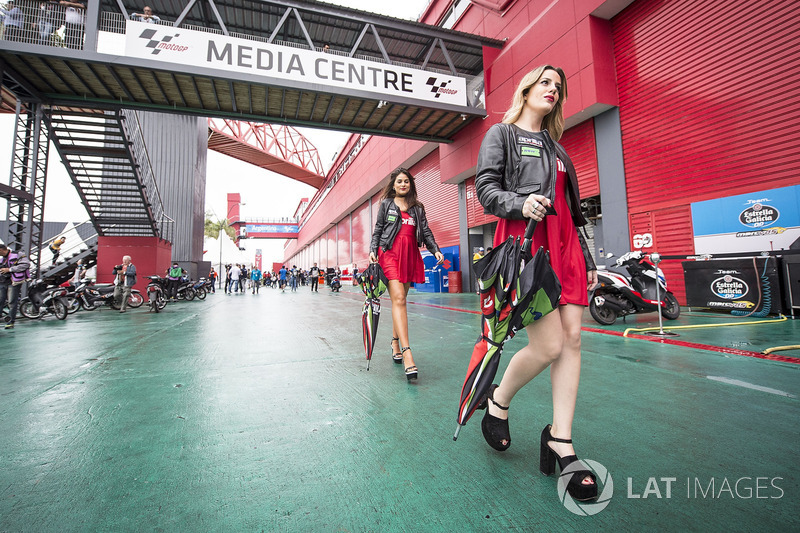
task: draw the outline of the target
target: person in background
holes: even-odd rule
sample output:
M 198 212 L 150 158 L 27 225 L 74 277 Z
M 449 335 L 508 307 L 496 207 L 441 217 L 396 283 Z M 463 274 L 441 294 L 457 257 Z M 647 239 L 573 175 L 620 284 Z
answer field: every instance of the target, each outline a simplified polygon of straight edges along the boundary
M 474 254 L 472 259 L 474 264 L 474 262 L 476 262 L 485 256 L 485 250 L 483 247 L 479 247 Z
M 425 282 L 424 265 L 418 246 L 424 245 L 435 257 L 438 264 L 443 264 L 444 258 L 428 225 L 424 207 L 417 199 L 417 191 L 414 179 L 410 171 L 404 168 L 399 168 L 392 172 L 390 179 L 383 192 L 370 245 L 370 263 L 379 262 L 388 280 L 388 288 L 392 303 L 393 334 L 391 347 L 393 361 L 403 364 L 407 380 L 417 380 L 418 371 L 410 348 L 406 299 L 411 283 L 421 283 Z
M 283 292 L 285 292 L 285 288 L 287 281 L 287 270 L 284 264 L 280 269 L 279 274 L 279 284 L 282 291 Z
M 239 287 L 240 290 L 243 294 L 245 291 L 245 284 L 249 278 L 248 273 L 246 266 L 243 263 L 240 268 Z
M 136 282 L 136 267 L 132 263 L 130 255 L 124 255 L 122 265 L 116 265 L 113 270 L 116 281 L 116 286 L 114 292 L 114 299 L 120 306 L 120 313 L 125 313 L 129 299 L 131 295 L 131 291 Z
M 562 69 L 545 64 L 524 75 L 514 93 L 512 103 L 501 122 L 490 127 L 483 139 L 477 159 L 476 180 L 477 195 L 486 212 L 499 218 L 493 244 L 498 245 L 511 236 L 518 237 L 524 234 L 528 219 L 537 221 L 531 250 L 542 247 L 549 252 L 551 265 L 561 283 L 562 291 L 559 308 L 527 326 L 528 343 L 511 358 L 499 384 L 492 385 L 488 393 L 482 429 L 486 442 L 497 451 L 505 451 L 511 444 L 508 420 L 509 407 L 518 391 L 549 366 L 552 391 L 552 422 L 543 429 L 540 440 L 540 470 L 546 475 L 554 474 L 556 460 L 562 470 L 575 463 L 566 489 L 573 498 L 583 501 L 596 499 L 598 492 L 595 476 L 579 462 L 574 450 L 571 435 L 581 371 L 581 319 L 588 302 L 587 294 L 597 283 L 596 265 L 578 228 L 588 223 L 581 212 L 577 173 L 565 150 L 558 142 L 564 130 L 563 105 L 567 97 L 567 79 Z
M 297 291 L 299 274 L 298 269 L 295 264 L 290 271 L 290 285 L 292 293 Z
M 49 250 L 53 253 L 52 265 L 55 265 L 58 258 L 60 254 L 60 250 L 62 246 L 66 241 L 66 237 L 63 236 L 53 241 L 49 246 Z
M 171 301 L 176 301 L 177 297 L 178 289 L 180 285 L 183 269 L 179 266 L 177 262 L 174 262 L 171 267 L 167 269 L 167 298 Z
M 211 293 L 215 293 L 216 280 L 217 280 L 218 275 L 214 268 L 212 267 L 211 267 L 209 275 L 209 279 L 211 280 Z
M 24 15 L 20 8 L 12 1 L 6 3 L 6 8 L 0 8 L 0 14 L 2 15 L 4 22 L 4 39 L 11 41 L 22 41 L 23 33 L 25 23 L 24 19 Z
M 258 294 L 261 283 L 262 274 L 260 270 L 255 265 L 251 271 L 250 278 L 252 282 L 252 294 Z
M 160 22 L 161 19 L 157 16 L 153 14 L 152 8 L 149 6 L 144 6 L 143 13 L 134 13 L 131 15 L 131 19 L 138 22 L 151 23 L 155 23 Z
M 229 295 L 234 292 L 234 287 L 237 293 L 239 292 L 241 271 L 240 265 L 236 264 L 231 267 L 230 274 L 230 286 L 228 290 Z
M 30 273 L 29 269 L 30 263 L 27 257 L 21 253 L 10 250 L 5 244 L 0 243 L 0 311 L 4 308 L 8 300 L 9 307 L 9 318 L 4 328 L 8 330 L 14 328 L 15 320 L 18 309 L 20 293 L 23 281 L 30 277 Z M 8 296 L 10 292 L 10 299 Z
M 81 2 L 77 2 L 66 0 L 60 0 L 60 4 L 66 6 L 65 13 L 65 27 L 64 40 L 66 48 L 77 49 L 83 49 L 84 16 L 85 4 Z
M 37 31 L 39 36 L 38 43 L 40 45 L 48 46 L 52 45 L 52 37 L 53 31 L 56 27 L 56 12 L 52 7 L 58 3 L 50 0 L 49 2 L 43 2 L 40 6 L 36 22 L 34 26 Z
M 70 278 L 70 283 L 72 286 L 76 286 L 80 284 L 82 278 L 85 271 L 85 267 L 83 265 L 83 260 L 79 259 L 77 263 L 71 279 Z

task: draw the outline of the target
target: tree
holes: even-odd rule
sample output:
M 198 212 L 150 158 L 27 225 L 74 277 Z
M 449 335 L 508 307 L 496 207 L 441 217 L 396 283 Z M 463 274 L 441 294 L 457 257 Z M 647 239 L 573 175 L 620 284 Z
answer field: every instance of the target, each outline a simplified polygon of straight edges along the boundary
M 210 213 L 206 213 L 206 216 L 204 224 L 204 235 L 211 238 L 218 239 L 221 231 L 224 231 L 234 242 L 236 239 L 236 233 L 234 228 L 229 225 L 227 219 L 222 219 L 212 220 Z

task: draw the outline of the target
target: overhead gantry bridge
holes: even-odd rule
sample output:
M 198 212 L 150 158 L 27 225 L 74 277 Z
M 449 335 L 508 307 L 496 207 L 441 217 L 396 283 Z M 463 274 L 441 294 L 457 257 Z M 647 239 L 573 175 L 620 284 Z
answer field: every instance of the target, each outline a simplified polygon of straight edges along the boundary
M 209 147 L 319 187 L 323 183 L 321 172 L 308 161 L 296 163 L 310 152 L 293 134 L 283 137 L 299 148 L 265 157 L 272 147 L 258 124 L 243 129 L 232 121 L 305 126 L 445 142 L 472 120 L 483 116 L 483 47 L 502 47 L 500 41 L 311 1 L 235 0 L 169 0 L 148 2 L 161 20 L 157 25 L 131 21 L 130 14 L 142 6 L 121 0 L 90 1 L 80 15 L 83 22 L 51 35 L 40 31 L 43 15 L 59 26 L 69 7 L 26 0 L 14 3 L 25 22 L 19 31 L 5 31 L 0 44 L 1 106 L 19 115 L 10 185 L 0 187 L 0 195 L 8 199 L 13 243 L 31 251 L 41 238 L 47 150 L 51 135 L 63 159 L 77 161 L 70 173 L 74 183 L 88 183 L 82 197 L 99 234 L 162 235 L 171 220 L 159 204 L 158 189 L 147 182 L 146 149 L 131 137 L 132 109 L 211 117 Z M 281 131 L 272 131 L 273 138 L 281 138 Z

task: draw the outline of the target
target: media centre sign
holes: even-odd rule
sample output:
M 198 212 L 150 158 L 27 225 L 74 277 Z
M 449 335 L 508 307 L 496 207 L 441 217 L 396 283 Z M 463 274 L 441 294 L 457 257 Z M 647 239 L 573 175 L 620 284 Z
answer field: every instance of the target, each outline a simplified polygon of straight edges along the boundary
M 126 21 L 126 56 L 138 58 L 242 73 L 325 86 L 332 92 L 350 89 L 373 93 L 381 100 L 394 96 L 467 107 L 466 80 L 460 77 L 342 56 L 334 54 L 207 33 L 199 31 L 130 21 Z

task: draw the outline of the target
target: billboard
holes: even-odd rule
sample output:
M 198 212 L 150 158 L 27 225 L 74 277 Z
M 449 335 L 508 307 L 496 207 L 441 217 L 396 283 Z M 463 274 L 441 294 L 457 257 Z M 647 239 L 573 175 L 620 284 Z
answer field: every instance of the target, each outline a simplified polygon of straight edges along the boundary
M 695 254 L 712 254 L 738 252 L 755 252 L 788 249 L 794 244 L 800 244 L 800 185 L 791 186 L 721 198 L 691 204 Z
M 317 85 L 331 93 L 340 93 L 342 89 L 350 89 L 373 94 L 376 99 L 382 100 L 393 97 L 403 97 L 435 104 L 450 104 L 467 107 L 466 78 L 418 69 L 317 51 L 175 27 L 155 25 L 127 20 L 126 25 L 126 40 L 125 55 L 155 62 L 165 62 L 265 77 L 264 83 L 274 83 L 276 79 Z

